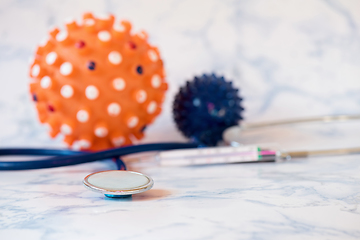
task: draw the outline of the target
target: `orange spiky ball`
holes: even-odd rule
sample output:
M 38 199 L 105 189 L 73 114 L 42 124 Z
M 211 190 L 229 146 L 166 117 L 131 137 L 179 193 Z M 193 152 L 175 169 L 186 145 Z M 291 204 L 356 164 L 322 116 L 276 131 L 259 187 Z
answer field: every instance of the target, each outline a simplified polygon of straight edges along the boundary
M 30 68 L 30 76 L 33 80 L 30 84 L 30 91 L 36 104 L 39 119 L 41 123 L 47 123 L 50 127 L 50 136 L 54 137 L 60 133 L 65 135 L 64 141 L 70 146 L 78 145 L 81 149 L 98 150 L 132 144 L 132 135 L 140 140 L 143 136 L 143 130 L 161 111 L 161 106 L 167 86 L 162 62 L 158 49 L 147 42 L 147 34 L 143 32 L 134 35 L 130 33 L 131 25 L 128 21 L 116 22 L 111 14 L 103 18 L 97 18 L 89 13 L 83 15 L 83 20 L 81 24 L 74 21 L 66 23 L 66 30 L 52 29 L 49 39 L 37 48 L 34 60 Z

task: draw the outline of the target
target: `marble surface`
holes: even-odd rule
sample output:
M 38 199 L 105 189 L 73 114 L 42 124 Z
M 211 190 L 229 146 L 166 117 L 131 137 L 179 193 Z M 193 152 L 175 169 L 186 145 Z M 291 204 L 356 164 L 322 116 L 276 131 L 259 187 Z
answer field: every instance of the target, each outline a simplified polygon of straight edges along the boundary
M 169 88 L 161 116 L 147 130 L 144 142 L 185 140 L 175 128 L 171 114 L 172 99 L 179 86 L 195 75 L 212 72 L 223 75 L 240 88 L 247 121 L 256 121 L 330 114 L 360 113 L 360 2 L 356 0 L 188 0 L 119 1 L 115 0 L 36 0 L 30 1 L 0 0 L 0 147 L 64 147 L 61 136 L 50 140 L 46 127 L 39 124 L 28 91 L 28 59 L 33 55 L 33 51 L 52 25 L 61 25 L 67 17 L 76 17 L 87 11 L 98 13 L 111 12 L 121 19 L 131 20 L 136 31 L 144 29 L 149 33 L 151 43 L 159 47 L 165 63 Z M 0 172 L 0 239 L 153 239 L 360 239 L 360 155 L 312 158 L 286 162 L 254 164 L 244 164 L 169 168 L 153 166 L 132 165 L 129 169 L 150 175 L 155 181 L 154 189 L 127 199 L 113 200 L 85 189 L 82 185 L 82 179 L 91 172 L 116 168 L 109 161 L 52 169 L 11 172 Z M 322 131 L 323 137 L 334 139 L 334 131 Z M 350 139 L 355 146 L 358 139 L 355 135 Z
M 129 199 L 109 199 L 100 194 L 88 190 L 83 187 L 81 181 L 88 174 L 98 170 L 114 169 L 112 162 L 103 162 L 53 169 L 11 172 L 0 172 L 0 236 L 1 240 L 17 239 L 157 239 L 360 239 L 360 233 L 360 156 L 350 156 L 303 159 L 285 162 L 202 166 L 194 167 L 162 167 L 150 166 L 142 167 L 130 166 L 131 170 L 140 171 L 149 175 L 154 179 L 155 186 L 147 192 L 136 195 Z

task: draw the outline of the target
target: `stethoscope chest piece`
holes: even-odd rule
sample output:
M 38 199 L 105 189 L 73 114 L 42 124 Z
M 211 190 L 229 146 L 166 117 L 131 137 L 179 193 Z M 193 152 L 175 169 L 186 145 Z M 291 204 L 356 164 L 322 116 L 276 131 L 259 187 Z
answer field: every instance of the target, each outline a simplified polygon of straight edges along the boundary
M 151 189 L 154 183 L 152 178 L 143 174 L 135 172 L 130 171 L 114 170 L 104 171 L 93 173 L 85 177 L 83 182 L 85 186 L 90 190 L 105 194 L 106 197 L 117 198 L 128 197 L 134 194 L 140 193 Z

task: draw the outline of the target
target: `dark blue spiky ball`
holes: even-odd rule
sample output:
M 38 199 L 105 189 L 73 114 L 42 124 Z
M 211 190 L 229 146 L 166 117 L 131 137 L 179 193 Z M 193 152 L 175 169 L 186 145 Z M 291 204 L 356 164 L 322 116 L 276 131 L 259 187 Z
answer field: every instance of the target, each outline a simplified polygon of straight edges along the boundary
M 175 97 L 173 104 L 173 116 L 178 129 L 187 137 L 199 143 L 209 146 L 215 146 L 222 138 L 222 134 L 224 130 L 231 126 L 237 125 L 242 118 L 241 114 L 243 110 L 240 104 L 242 100 L 238 95 L 238 90 L 232 86 L 232 82 L 228 82 L 223 77 L 219 77 L 214 74 L 196 77 L 191 81 L 187 81 L 185 86 L 181 87 L 180 90 Z

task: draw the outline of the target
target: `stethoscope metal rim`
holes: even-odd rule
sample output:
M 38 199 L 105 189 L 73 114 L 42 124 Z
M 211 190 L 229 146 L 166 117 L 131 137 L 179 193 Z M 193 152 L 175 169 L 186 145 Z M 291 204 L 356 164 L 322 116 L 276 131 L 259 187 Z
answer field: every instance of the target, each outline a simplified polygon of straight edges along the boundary
M 153 187 L 154 183 L 153 179 L 150 177 L 144 174 L 136 172 L 128 171 L 126 172 L 143 176 L 147 178 L 149 182 L 141 186 L 130 189 L 116 190 L 106 189 L 95 186 L 88 181 L 89 177 L 93 176 L 93 175 L 105 172 L 116 171 L 123 171 L 121 170 L 110 170 L 108 171 L 102 171 L 93 173 L 86 176 L 83 181 L 84 186 L 90 190 L 100 193 L 105 194 L 105 196 L 111 197 L 116 196 L 129 196 L 135 194 L 141 193 L 151 189 Z

